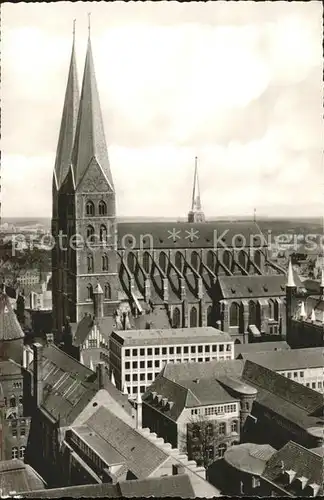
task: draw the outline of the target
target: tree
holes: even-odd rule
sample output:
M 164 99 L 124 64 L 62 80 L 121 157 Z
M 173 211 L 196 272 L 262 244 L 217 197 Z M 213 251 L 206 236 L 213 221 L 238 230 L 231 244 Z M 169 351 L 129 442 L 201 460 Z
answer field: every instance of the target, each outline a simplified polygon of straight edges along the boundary
M 196 415 L 192 415 L 186 427 L 186 431 L 180 436 L 180 440 L 184 448 L 187 450 L 188 458 L 196 461 L 198 465 L 202 465 L 207 469 L 210 464 L 214 462 L 215 448 L 217 435 L 216 432 L 216 422 L 207 418 L 206 416 L 198 414 Z

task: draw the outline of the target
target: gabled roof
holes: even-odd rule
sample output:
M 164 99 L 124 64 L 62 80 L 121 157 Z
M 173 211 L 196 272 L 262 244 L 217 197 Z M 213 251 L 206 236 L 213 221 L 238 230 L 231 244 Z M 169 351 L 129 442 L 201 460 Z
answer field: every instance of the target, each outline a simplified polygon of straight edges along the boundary
M 44 488 L 44 483 L 38 474 L 34 470 L 33 468 L 17 459 L 8 460 L 0 462 L 0 483 L 1 495 L 2 497 L 8 495 L 14 491 L 18 493 L 24 491 L 39 490 Z
M 253 222 L 237 222 L 223 221 L 199 223 L 178 222 L 174 221 L 175 222 L 122 222 L 118 223 L 118 249 L 129 249 L 127 235 L 133 236 L 129 243 L 135 244 L 134 249 L 150 249 L 153 243 L 153 248 L 160 249 L 179 248 L 209 248 L 212 250 L 226 248 L 245 246 L 245 250 L 249 246 L 250 238 L 252 239 L 255 248 L 259 247 L 261 241 L 261 246 L 266 247 L 267 243 L 258 226 Z M 241 243 L 236 236 L 241 234 L 243 237 Z M 222 242 L 218 241 L 223 238 Z
M 242 373 L 244 365 L 243 360 L 228 360 L 220 361 L 214 360 L 214 361 L 199 363 L 181 363 L 173 364 L 167 363 L 161 373 L 164 377 L 170 380 L 180 381 L 200 379 L 199 380 L 219 377 L 223 375 L 236 376 L 240 377 Z
M 15 340 L 24 338 L 24 334 L 19 323 L 15 313 L 12 308 L 9 297 L 5 293 L 0 293 L 0 342 L 3 341 Z
M 247 353 L 243 353 L 242 358 L 245 360 L 249 360 L 272 370 L 276 371 L 295 370 L 317 368 L 322 368 L 324 365 L 324 349 L 320 347 L 316 348 L 308 348 L 279 351 L 275 351 Z
M 108 341 L 109 338 L 113 329 L 116 325 L 115 324 L 114 318 L 109 316 L 95 319 L 90 315 L 85 315 L 80 321 L 77 325 L 73 340 L 73 344 L 76 346 L 80 346 L 86 341 L 88 336 L 91 332 L 94 326 L 97 325 L 99 331 L 103 338 L 104 338 Z
M 148 477 L 156 471 L 169 459 L 169 455 L 157 447 L 136 430 L 132 428 L 112 413 L 106 408 L 100 407 L 95 414 L 94 414 L 87 420 L 86 425 L 95 431 L 98 436 L 108 443 L 122 456 L 123 456 L 129 470 L 139 479 L 143 479 Z
M 64 103 L 60 130 L 56 155 L 54 171 L 54 175 L 56 179 L 57 188 L 60 188 L 69 170 L 71 163 L 71 158 L 78 111 L 79 103 L 79 90 L 77 73 L 74 42 L 73 42 L 72 52 Z
M 5 361 L 0 361 L 0 379 L 4 376 L 11 376 L 15 375 L 22 376 L 22 373 L 21 366 L 17 363 L 12 360 L 7 360 Z
M 113 181 L 109 161 L 100 103 L 95 75 L 91 44 L 89 36 L 83 79 L 79 110 L 76 129 L 72 158 L 76 188 L 81 181 L 91 162 L 96 163 L 99 167 L 107 182 L 111 191 L 115 190 L 114 189 Z
M 234 349 L 236 358 L 243 355 L 247 356 L 248 355 L 258 353 L 266 353 L 276 351 L 274 352 L 280 351 L 284 351 L 290 350 L 290 346 L 288 345 L 286 341 L 279 341 L 277 342 L 257 342 L 245 344 L 235 344 Z
M 122 481 L 116 484 L 105 483 L 88 485 L 72 486 L 64 488 L 49 489 L 27 493 L 23 492 L 22 496 L 37 498 L 60 498 L 64 497 L 71 498 L 99 497 L 103 498 L 117 498 L 121 497 L 128 498 L 142 498 L 155 497 L 159 498 L 168 497 L 191 498 L 197 498 L 192 485 L 190 477 L 186 474 L 175 475 L 137 480 L 132 480 Z
M 218 280 L 223 299 L 233 299 L 237 298 L 242 299 L 246 299 L 258 297 L 274 297 L 285 296 L 286 292 L 286 276 L 282 274 L 283 275 L 268 275 L 246 276 L 231 276 L 219 277 Z
M 282 472 L 291 470 L 296 473 L 295 478 L 304 477 L 308 479 L 307 486 L 316 483 L 319 487 L 317 494 L 318 496 L 323 495 L 323 458 L 312 451 L 292 441 L 290 441 L 274 454 L 268 461 L 262 476 L 273 483 L 286 490 L 294 496 L 300 496 L 300 489 L 294 479 L 288 487 L 286 478 Z

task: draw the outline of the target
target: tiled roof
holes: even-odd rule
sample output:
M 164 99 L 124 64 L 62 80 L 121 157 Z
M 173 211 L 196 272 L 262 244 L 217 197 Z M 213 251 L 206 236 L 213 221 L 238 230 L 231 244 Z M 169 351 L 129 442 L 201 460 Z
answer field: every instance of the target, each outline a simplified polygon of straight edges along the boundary
M 24 338 L 24 334 L 17 319 L 16 315 L 13 310 L 8 296 L 2 292 L 0 295 L 0 341 L 4 341 L 13 340 Z
M 296 472 L 295 479 L 301 477 L 305 477 L 308 481 L 307 485 L 316 483 L 320 488 L 317 494 L 319 496 L 323 494 L 323 458 L 310 450 L 290 440 L 286 445 L 274 454 L 269 460 L 263 473 L 263 477 L 283 488 L 294 496 L 300 496 L 300 487 L 298 487 L 295 480 L 287 487 L 287 482 L 284 478 L 283 471 L 287 471 L 292 470 Z
M 18 364 L 11 360 L 6 360 L 8 361 L 0 361 L 0 380 L 2 376 L 22 375 L 22 371 L 20 366 Z
M 174 248 L 210 248 L 212 249 L 245 245 L 250 247 L 250 237 L 255 234 L 254 247 L 260 246 L 260 241 L 263 241 L 263 246 L 267 245 L 265 238 L 260 237 L 260 231 L 257 225 L 252 222 L 234 222 L 224 221 L 200 223 L 176 222 L 122 222 L 118 223 L 118 248 L 123 249 L 129 245 L 129 249 L 135 244 L 134 249 L 146 248 L 150 248 L 153 239 L 153 248 L 165 249 Z M 125 237 L 130 234 L 133 236 L 129 243 Z M 242 235 L 243 239 L 240 242 L 236 235 Z M 218 242 L 220 238 L 224 238 L 222 242 Z M 190 239 L 191 233 L 195 235 Z M 146 235 L 150 234 L 151 238 Z M 173 234 L 177 236 L 172 237 Z
M 273 447 L 268 444 L 263 444 L 263 445 L 251 443 L 244 443 L 236 446 L 232 446 L 225 452 L 224 459 L 228 464 L 240 471 L 250 474 L 261 475 L 265 468 L 267 462 L 276 451 Z
M 45 347 L 43 351 L 43 384 L 44 388 L 42 406 L 47 411 L 56 419 L 60 418 L 61 425 L 69 425 L 83 409 L 96 393 L 98 389 L 96 378 L 96 374 L 81 364 L 57 347 L 51 344 Z M 32 362 L 30 368 L 32 372 L 34 368 L 34 362 Z M 64 382 L 56 386 L 60 380 Z
M 92 449 L 95 449 L 96 451 L 109 467 L 115 465 L 123 464 L 125 460 L 124 458 L 109 442 L 105 441 L 93 431 L 93 429 L 88 426 L 84 426 L 80 427 L 73 427 L 73 432 L 80 436 L 85 443 Z
M 290 350 L 290 346 L 288 345 L 286 341 L 279 341 L 277 342 L 257 342 L 245 344 L 235 344 L 234 346 L 235 356 L 236 358 L 241 355 L 247 355 L 257 353 L 268 353 L 274 351 L 284 351 Z
M 281 375 L 269 369 L 249 360 L 248 359 L 245 363 L 242 375 L 242 379 L 251 384 L 265 390 L 279 398 L 281 398 L 303 410 L 308 413 L 313 412 L 324 405 L 323 397 L 321 394 L 311 389 Z
M 197 327 L 195 328 L 185 328 L 160 330 L 154 329 L 114 331 L 111 336 L 124 346 L 157 345 L 189 344 L 193 343 L 197 344 L 204 343 L 231 342 L 231 338 L 228 333 L 222 331 L 212 327 Z
M 218 279 L 222 294 L 223 299 L 231 299 L 235 298 L 246 299 L 258 297 L 272 297 L 285 296 L 286 292 L 286 283 L 287 279 L 286 275 L 260 275 L 256 276 L 233 276 L 219 277 Z
M 74 335 L 73 344 L 76 346 L 81 346 L 86 340 L 92 329 L 95 324 L 97 325 L 100 333 L 106 340 L 108 340 L 112 331 L 116 326 L 114 319 L 111 317 L 106 317 L 95 319 L 89 315 L 85 315 L 80 321 L 76 327 L 76 330 Z
M 142 479 L 146 478 L 159 468 L 169 459 L 169 455 L 159 449 L 138 432 L 105 408 L 101 407 L 90 417 L 86 423 L 92 429 L 104 440 L 114 447 L 116 451 L 124 457 L 128 469 L 135 475 L 137 479 Z
M 310 348 L 296 349 L 285 351 L 280 351 L 245 353 L 242 356 L 244 360 L 248 359 L 251 361 L 275 371 L 280 371 L 298 369 L 307 369 L 324 367 L 324 349 L 320 347 L 316 348 Z
M 191 498 L 196 498 L 196 496 L 189 477 L 186 473 L 173 476 L 168 476 L 138 480 L 134 480 L 122 481 L 114 485 L 107 483 L 89 485 L 73 486 L 64 488 L 50 489 L 32 492 L 23 494 L 24 497 L 43 498 L 62 498 L 63 496 L 69 498 L 101 497 L 108 498 L 117 498 L 121 497 L 130 498 L 142 498 L 155 497 L 159 498 L 168 497 Z
M 167 363 L 162 371 L 163 376 L 171 380 L 181 381 L 188 380 L 216 378 L 223 375 L 236 376 L 240 377 L 242 373 L 244 365 L 243 360 L 232 360 L 220 361 L 214 360 L 214 361 L 199 363 L 181 363 L 173 364 Z
M 0 462 L 0 484 L 1 496 L 5 496 L 14 491 L 17 493 L 24 491 L 38 490 L 44 488 L 44 483 L 38 474 L 28 465 L 17 459 L 5 461 Z

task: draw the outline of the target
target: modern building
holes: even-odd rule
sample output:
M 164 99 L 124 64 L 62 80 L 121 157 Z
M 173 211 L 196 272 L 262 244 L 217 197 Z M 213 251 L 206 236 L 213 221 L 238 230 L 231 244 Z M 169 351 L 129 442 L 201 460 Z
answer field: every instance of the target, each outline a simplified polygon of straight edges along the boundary
M 112 332 L 109 341 L 109 368 L 115 379 L 117 388 L 121 390 L 127 390 L 130 396 L 134 396 L 138 393 L 143 394 L 147 388 L 154 380 L 166 363 L 207 362 L 213 360 L 221 361 L 234 359 L 234 343 L 229 335 L 212 327 L 198 327 L 194 328 L 184 328 L 161 330 L 152 329 L 116 331 Z
M 324 392 L 324 351 L 322 347 L 316 348 L 308 348 L 266 352 L 245 353 L 241 356 L 243 360 L 250 360 L 258 364 L 266 367 L 288 378 L 322 393 Z
M 205 222 L 199 193 L 197 161 L 195 167 L 193 198 L 187 222 L 147 222 L 116 222 L 116 194 L 109 159 L 89 37 L 80 98 L 75 57 L 74 42 L 72 52 L 53 177 L 53 205 L 52 230 L 56 243 L 52 256 L 53 275 L 53 306 L 54 328 L 59 342 L 67 316 L 72 323 L 79 324 L 85 313 L 93 315 L 95 287 L 99 284 L 103 292 L 103 317 L 120 318 L 126 324 L 143 323 L 137 329 L 150 325 L 157 329 L 217 326 L 218 319 L 226 324 L 226 303 L 223 312 L 218 315 L 219 299 L 214 286 L 218 278 L 240 277 L 242 286 L 247 289 L 252 275 L 257 278 L 258 286 L 248 294 L 248 300 L 254 302 L 256 308 L 263 297 L 274 299 L 276 306 L 282 295 L 281 285 L 273 287 L 268 280 L 277 277 L 280 282 L 285 279 L 285 270 L 271 261 L 268 254 L 267 242 L 256 222 Z M 73 243 L 74 235 L 82 235 L 84 243 L 67 244 L 67 251 L 61 251 L 59 243 L 60 230 Z M 243 341 L 248 338 L 248 319 L 232 332 L 236 339 Z M 270 318 L 273 331 L 277 328 L 279 334 L 284 334 L 281 303 L 278 317 Z M 267 334 L 270 329 L 263 320 L 255 325 L 262 334 Z M 238 301 L 247 299 L 234 295 Z

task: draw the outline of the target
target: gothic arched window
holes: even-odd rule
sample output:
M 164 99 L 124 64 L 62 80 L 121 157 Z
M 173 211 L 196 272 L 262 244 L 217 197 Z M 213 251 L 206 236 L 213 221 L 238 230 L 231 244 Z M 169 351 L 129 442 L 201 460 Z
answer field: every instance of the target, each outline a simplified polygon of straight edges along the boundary
M 160 252 L 159 257 L 159 265 L 163 272 L 165 272 L 166 271 L 167 259 L 165 252 Z
M 100 242 L 102 243 L 106 243 L 107 239 L 107 229 L 105 225 L 103 223 L 100 227 Z
M 106 204 L 102 199 L 99 203 L 98 207 L 99 213 L 99 215 L 103 216 L 107 214 L 107 206 Z
M 10 407 L 16 407 L 16 398 L 13 394 L 10 398 Z
M 212 306 L 210 306 L 212 305 L 208 306 L 207 311 L 207 326 L 212 326 L 213 321 L 211 320 L 213 320 L 212 315 Z
M 231 253 L 227 250 L 225 250 L 223 254 L 223 262 L 226 267 L 230 270 L 231 268 Z
M 182 272 L 182 261 L 183 257 L 181 252 L 179 251 L 177 251 L 175 255 L 175 265 L 180 272 Z
M 87 228 L 87 238 L 88 242 L 94 242 L 94 235 L 95 231 L 93 226 L 92 225 L 88 225 Z
M 192 267 L 196 270 L 198 270 L 199 262 L 199 256 L 197 252 L 193 251 L 191 254 L 191 263 Z
M 238 259 L 239 263 L 245 270 L 246 264 L 246 255 L 244 251 L 242 249 L 240 252 L 239 250 Z
M 93 273 L 94 269 L 94 260 L 92 255 L 90 254 L 88 254 L 87 257 L 87 267 L 88 273 Z
M 249 325 L 256 325 L 257 319 L 256 309 L 256 305 L 254 301 L 249 301 Z
M 148 273 L 150 272 L 150 254 L 148 252 L 144 252 L 143 257 L 143 267 L 145 272 Z
M 93 286 L 90 284 L 88 284 L 87 289 L 87 299 L 92 300 L 93 296 Z
M 196 307 L 192 307 L 190 311 L 190 327 L 197 327 L 198 325 L 198 315 Z
M 261 265 L 261 254 L 260 250 L 256 250 L 254 254 L 254 262 L 256 265 L 256 266 L 260 267 Z
M 109 267 L 109 260 L 107 255 L 103 255 L 102 258 L 102 271 L 108 271 Z
M 131 272 L 134 272 L 135 268 L 135 263 L 136 261 L 135 256 L 133 252 L 130 252 L 127 257 L 127 263 L 128 267 Z
M 272 320 L 278 321 L 278 303 L 272 299 L 270 299 L 269 302 L 269 319 L 274 319 Z
M 230 321 L 229 325 L 232 326 L 239 326 L 239 309 L 240 309 L 238 304 L 234 302 L 230 306 L 230 312 L 229 317 L 230 315 Z
M 210 250 L 207 254 L 207 265 L 213 272 L 215 268 L 215 256 L 214 252 Z
M 181 319 L 181 315 L 180 311 L 178 307 L 175 307 L 173 313 L 173 328 L 179 328 L 180 326 Z
M 111 298 L 111 287 L 109 283 L 106 283 L 104 287 L 104 297 L 106 300 L 110 300 Z
M 86 215 L 89 216 L 94 216 L 95 212 L 95 210 L 94 205 L 92 201 L 88 200 L 86 203 Z

